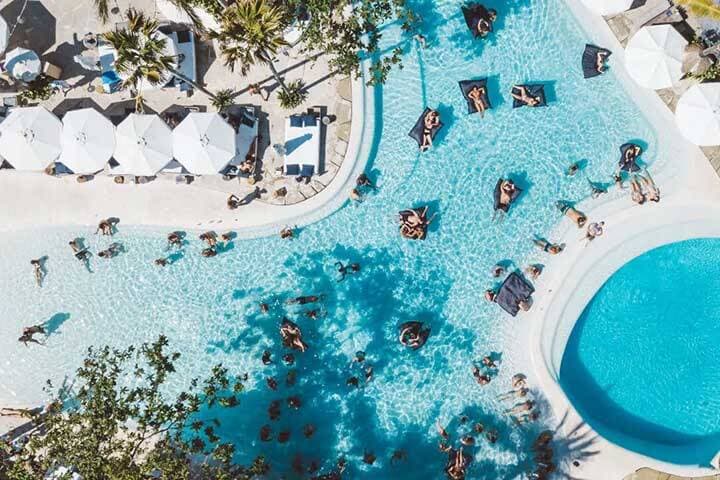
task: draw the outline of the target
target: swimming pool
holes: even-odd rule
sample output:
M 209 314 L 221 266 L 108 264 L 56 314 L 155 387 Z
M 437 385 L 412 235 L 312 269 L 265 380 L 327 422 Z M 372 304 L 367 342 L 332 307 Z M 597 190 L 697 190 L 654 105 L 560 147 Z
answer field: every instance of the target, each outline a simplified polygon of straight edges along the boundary
M 200 242 L 193 240 L 180 261 L 165 270 L 154 267 L 151 261 L 163 253 L 165 233 L 120 225 L 119 240 L 128 251 L 112 262 L 93 261 L 94 274 L 87 274 L 69 253 L 67 240 L 84 235 L 95 251 L 109 242 L 92 234 L 93 229 L 58 229 L 2 234 L 0 306 L 4 320 L 0 328 L 0 396 L 22 404 L 40 401 L 46 376 L 58 383 L 77 366 L 89 344 L 125 345 L 150 340 L 163 332 L 183 354 L 177 388 L 221 361 L 236 373 L 249 372 L 251 377 L 241 408 L 222 432 L 236 440 L 241 461 L 265 452 L 277 472 L 286 471 L 295 453 L 330 464 L 340 453 L 347 456 L 357 477 L 398 478 L 387 457 L 392 449 L 406 448 L 416 460 L 401 467 L 406 478 L 435 478 L 445 459 L 436 449 L 435 418 L 446 424 L 463 411 L 498 425 L 502 437 L 496 445 L 480 442 L 470 477 L 511 478 L 525 469 L 527 432 L 518 431 L 496 417 L 505 406 L 494 400 L 496 393 L 507 388 L 516 365 L 527 365 L 524 346 L 512 344 L 523 317 L 511 321 L 481 299 L 481 292 L 494 283 L 488 271 L 497 260 L 546 261 L 530 252 L 532 235 L 548 233 L 560 218 L 554 206 L 556 200 L 581 200 L 589 194 L 587 179 L 608 182 L 618 157 L 618 146 L 631 139 L 642 139 L 648 146 L 644 161 L 657 166 L 666 160 L 661 142 L 611 73 L 586 82 L 578 63 L 587 38 L 560 0 L 522 0 L 486 3 L 500 13 L 495 35 L 483 43 L 472 40 L 460 13 L 461 1 L 410 1 L 425 20 L 429 49 L 419 51 L 392 26 L 385 30 L 385 46 L 405 45 L 405 69 L 394 72 L 386 85 L 377 91 L 377 141 L 368 169 L 381 188 L 362 205 L 349 205 L 324 220 L 303 229 L 296 241 L 286 242 L 276 238 L 236 241 L 232 249 L 211 260 L 200 258 Z M 300 438 L 296 429 L 288 444 L 260 444 L 257 434 L 272 396 L 263 383 L 267 375 L 284 375 L 282 367 L 263 368 L 259 358 L 266 347 L 278 352 L 277 320 L 286 313 L 304 329 L 311 350 L 298 360 L 298 387 L 305 404 L 295 417 L 286 413 L 276 431 L 292 422 L 314 422 L 319 430 L 313 443 Z M 397 210 L 428 202 L 439 214 L 425 242 L 400 240 L 394 218 Z M 432 151 L 421 155 L 407 133 L 425 106 L 438 107 L 445 125 Z M 526 191 L 503 222 L 492 221 L 492 191 L 498 177 L 511 175 Z M 484 118 L 468 115 L 457 81 L 488 76 L 492 109 Z M 550 107 L 512 110 L 508 92 L 513 82 L 546 82 Z M 430 323 L 433 332 L 427 345 L 414 354 L 400 349 L 396 341 L 396 325 L 414 317 Z M 470 375 L 470 361 L 491 351 L 504 352 L 500 378 L 481 390 Z M 377 378 L 361 391 L 351 393 L 345 385 L 354 351 L 365 349 Z M 316 321 L 300 318 L 300 311 L 283 307 L 282 298 L 324 292 L 325 316 Z M 15 341 L 22 326 L 50 319 L 53 332 L 46 348 L 26 348 Z M 41 255 L 49 255 L 47 283 L 40 292 L 34 284 L 28 261 Z M 361 274 L 337 284 L 333 270 L 334 261 L 360 261 Z M 563 172 L 573 161 L 588 160 L 583 174 L 567 178 Z M 357 466 L 365 447 L 380 457 L 375 467 Z M 262 299 L 274 305 L 270 316 L 261 315 L 257 305 Z
M 707 464 L 718 451 L 717 441 L 720 436 L 720 423 L 717 416 L 719 375 L 714 367 L 718 357 L 717 341 L 720 336 L 720 305 L 716 293 L 720 283 L 720 265 L 715 260 L 720 247 L 719 239 L 693 239 L 658 247 L 630 261 L 609 278 L 586 308 L 573 330 L 564 354 L 560 371 L 560 383 L 574 405 L 595 429 L 608 439 L 635 451 L 674 463 L 691 464 Z

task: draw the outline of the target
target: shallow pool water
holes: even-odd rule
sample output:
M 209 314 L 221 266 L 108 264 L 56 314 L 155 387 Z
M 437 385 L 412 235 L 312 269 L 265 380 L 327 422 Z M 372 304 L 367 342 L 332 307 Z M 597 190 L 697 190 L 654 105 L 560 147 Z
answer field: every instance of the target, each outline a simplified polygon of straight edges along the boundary
M 720 265 L 717 261 L 720 239 L 697 239 L 667 245 L 650 251 L 632 260 L 610 277 L 587 307 L 573 330 L 561 363 L 560 382 L 574 404 L 595 428 L 609 439 L 629 448 L 669 461 L 692 464 L 707 464 L 717 452 L 720 435 L 720 419 L 716 413 L 720 403 L 720 375 L 716 367 L 720 334 L 720 301 L 717 294 L 720 284 Z
M 579 201 L 589 194 L 587 179 L 607 182 L 616 165 L 620 143 L 641 138 L 647 146 L 646 163 L 662 163 L 654 132 L 610 73 L 589 81 L 583 80 L 579 61 L 587 38 L 561 0 L 515 0 L 486 2 L 500 13 L 495 32 L 487 41 L 473 40 L 465 26 L 458 1 L 409 1 L 424 19 L 428 48 L 421 51 L 393 25 L 384 30 L 384 46 L 405 48 L 404 69 L 395 71 L 385 86 L 377 91 L 378 135 L 368 171 L 380 188 L 361 205 L 349 205 L 322 221 L 303 229 L 298 238 L 288 243 L 276 237 L 235 242 L 232 249 L 211 260 L 199 257 L 201 246 L 194 236 L 178 263 L 161 270 L 151 262 L 163 253 L 165 233 L 122 225 L 116 238 L 128 251 L 110 262 L 94 258 L 91 275 L 71 257 L 67 240 L 83 235 L 95 251 L 110 241 L 93 235 L 93 229 L 63 229 L 3 234 L 0 261 L 0 397 L 21 404 L 40 402 L 45 377 L 58 381 L 71 374 L 90 344 L 126 345 L 150 340 L 162 332 L 183 355 L 175 386 L 179 388 L 193 376 L 202 375 L 220 361 L 237 373 L 250 372 L 248 391 L 224 433 L 235 437 L 243 462 L 264 451 L 277 472 L 287 471 L 296 452 L 329 465 L 340 453 L 352 460 L 357 478 L 400 478 L 387 459 L 393 448 L 406 448 L 415 459 L 403 466 L 403 478 L 438 478 L 443 462 L 433 425 L 436 418 L 445 424 L 464 411 L 499 427 L 502 439 L 494 445 L 479 441 L 471 478 L 513 478 L 528 467 L 523 443 L 529 431 L 511 428 L 496 414 L 507 406 L 494 400 L 496 392 L 505 389 L 526 348 L 511 344 L 524 319 L 510 319 L 482 300 L 482 292 L 494 283 L 488 272 L 496 261 L 546 261 L 531 251 L 533 234 L 547 234 L 560 219 L 554 204 L 557 200 Z M 302 326 L 311 349 L 298 360 L 298 386 L 273 393 L 263 383 L 267 375 L 285 376 L 286 367 L 263 368 L 259 357 L 266 347 L 281 355 L 276 325 L 285 314 Z M 261 445 L 257 431 L 267 420 L 265 410 L 272 399 L 290 395 L 297 390 L 306 403 L 298 413 L 285 413 L 275 432 L 293 423 L 290 443 Z M 394 218 L 398 210 L 427 203 L 438 215 L 425 242 L 400 240 Z M 421 155 L 407 133 L 426 105 L 439 109 L 445 126 L 431 151 Z M 493 109 L 484 116 L 468 115 L 457 81 L 488 76 Z M 503 222 L 492 221 L 492 191 L 498 177 L 511 175 L 525 191 Z M 428 322 L 433 330 L 428 344 L 415 354 L 401 349 L 395 340 L 398 323 L 415 318 Z M 515 82 L 546 83 L 549 107 L 512 109 L 508 91 Z M 504 353 L 500 377 L 482 390 L 469 373 L 472 360 L 492 351 Z M 344 385 L 356 350 L 365 350 L 377 377 L 361 391 L 351 391 Z M 46 347 L 24 347 L 16 341 L 22 326 L 48 320 L 53 330 Z M 304 319 L 301 308 L 285 308 L 283 300 L 294 295 L 325 294 L 321 319 Z M 47 254 L 49 274 L 44 288 L 35 287 L 28 259 Z M 362 273 L 337 284 L 333 268 L 335 261 L 362 263 Z M 314 441 L 302 440 L 298 426 L 308 421 L 319 425 Z M 358 467 L 356 461 L 366 448 L 379 456 L 375 467 Z M 566 178 L 564 170 L 578 160 L 586 164 L 581 174 Z M 274 304 L 269 316 L 259 313 L 260 300 Z

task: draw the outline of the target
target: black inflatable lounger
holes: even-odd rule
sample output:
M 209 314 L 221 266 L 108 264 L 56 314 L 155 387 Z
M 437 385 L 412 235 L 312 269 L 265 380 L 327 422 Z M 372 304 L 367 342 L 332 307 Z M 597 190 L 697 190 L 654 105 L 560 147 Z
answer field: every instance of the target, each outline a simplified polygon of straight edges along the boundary
M 539 97 L 540 101 L 536 106 L 547 106 L 546 99 L 544 89 L 544 85 L 540 84 L 529 84 L 527 85 L 517 85 L 517 87 L 525 87 L 525 88 L 530 96 Z M 526 104 L 513 97 L 513 108 L 527 106 Z
M 422 146 L 422 135 L 424 128 L 424 122 L 425 116 L 432 110 L 429 108 L 425 108 L 424 112 L 421 115 L 410 132 L 409 131 L 409 136 L 417 142 L 419 147 Z M 443 124 L 441 121 L 438 126 L 434 127 L 431 131 L 431 137 L 433 141 L 438 131 L 442 128 Z
M 500 201 L 501 193 L 501 184 L 506 179 L 500 178 L 497 183 L 494 192 L 494 211 L 501 210 L 507 213 L 509 209 L 509 205 L 501 205 Z M 510 200 L 510 204 L 512 204 L 522 192 L 522 190 L 516 186 L 513 194 Z
M 477 27 L 479 20 L 486 19 L 490 25 L 489 32 L 493 32 L 493 23 L 489 19 L 489 11 L 482 4 L 473 3 L 466 6 L 461 7 L 462 12 L 467 26 L 475 38 L 481 35 Z
M 621 170 L 631 172 L 636 172 L 640 170 L 640 168 L 636 163 L 638 156 L 642 154 L 642 147 L 639 155 L 634 158 L 631 162 L 625 162 L 625 156 L 627 151 L 632 148 L 639 147 L 638 145 L 631 143 L 625 143 L 620 148 L 621 156 L 619 162 L 619 166 Z
M 527 301 L 535 290 L 533 286 L 530 284 L 521 276 L 516 272 L 510 273 L 501 286 L 496 296 L 495 301 L 501 308 L 514 317 L 520 311 L 519 304 L 523 300 Z
M 487 78 L 475 80 L 467 80 L 458 82 L 461 90 L 466 100 L 468 107 L 468 113 L 471 114 L 479 112 L 475 107 L 473 100 L 468 97 L 469 92 L 475 87 L 480 88 L 485 88 L 485 93 L 481 98 L 486 110 L 492 108 L 488 97 L 487 86 Z
M 586 46 L 582 56 L 582 67 L 585 80 L 586 79 L 601 75 L 601 72 L 598 72 L 597 67 L 597 53 L 606 53 L 606 58 L 610 56 L 612 52 L 606 49 L 589 44 L 586 44 Z

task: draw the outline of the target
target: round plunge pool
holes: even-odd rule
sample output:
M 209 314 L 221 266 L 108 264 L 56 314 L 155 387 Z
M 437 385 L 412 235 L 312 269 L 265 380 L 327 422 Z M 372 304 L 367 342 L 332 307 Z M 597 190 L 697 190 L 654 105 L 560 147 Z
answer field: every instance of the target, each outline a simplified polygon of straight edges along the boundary
M 560 371 L 560 384 L 576 409 L 596 431 L 612 442 L 630 450 L 665 461 L 682 464 L 707 465 L 720 448 L 720 290 L 720 239 L 694 239 L 665 245 L 644 253 L 626 264 L 610 277 L 587 306 L 574 327 L 563 356 Z

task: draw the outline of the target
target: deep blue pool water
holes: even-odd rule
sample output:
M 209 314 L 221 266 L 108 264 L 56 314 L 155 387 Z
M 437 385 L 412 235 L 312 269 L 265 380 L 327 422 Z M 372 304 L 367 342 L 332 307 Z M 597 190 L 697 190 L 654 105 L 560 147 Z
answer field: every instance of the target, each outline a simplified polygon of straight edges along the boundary
M 663 160 L 655 133 L 611 73 L 585 81 L 579 63 L 587 38 L 561 0 L 493 0 L 485 3 L 499 12 L 495 32 L 487 41 L 473 40 L 464 23 L 458 0 L 408 1 L 424 20 L 428 49 L 420 50 L 393 25 L 383 30 L 384 48 L 404 47 L 404 69 L 394 71 L 385 86 L 377 90 L 377 134 L 368 172 L 380 188 L 361 205 L 348 205 L 326 219 L 303 229 L 298 238 L 288 243 L 276 237 L 234 242 L 233 248 L 213 259 L 200 258 L 201 245 L 194 237 L 181 260 L 164 270 L 151 264 L 163 251 L 166 232 L 120 226 L 119 240 L 128 251 L 110 262 L 93 259 L 93 275 L 83 270 L 69 253 L 67 241 L 84 235 L 95 252 L 109 241 L 93 236 L 91 228 L 40 230 L 1 235 L 0 263 L 0 397 L 16 404 L 40 403 L 45 377 L 59 383 L 77 367 L 88 345 L 128 345 L 150 340 L 163 332 L 182 353 L 181 366 L 172 387 L 180 388 L 221 361 L 234 372 L 251 375 L 241 406 L 222 431 L 235 441 L 242 462 L 265 452 L 276 473 L 288 471 L 296 453 L 327 468 L 342 454 L 351 462 L 350 479 L 439 478 L 445 458 L 437 449 L 436 418 L 456 436 L 458 415 L 464 412 L 500 429 L 499 443 L 478 442 L 470 478 L 515 478 L 529 467 L 527 447 L 535 428 L 515 429 L 500 413 L 509 406 L 496 400 L 496 393 L 509 389 L 509 378 L 520 368 L 528 368 L 527 347 L 513 340 L 525 326 L 521 316 L 513 320 L 482 299 L 482 292 L 494 284 L 489 271 L 497 261 L 512 260 L 520 267 L 549 259 L 534 252 L 530 239 L 534 234 L 547 235 L 561 218 L 554 205 L 557 200 L 579 201 L 591 193 L 586 179 L 609 182 L 619 155 L 618 146 L 631 139 L 642 139 L 648 148 L 644 158 L 649 165 Z M 264 385 L 267 375 L 285 376 L 284 366 L 263 367 L 260 357 L 266 347 L 281 355 L 277 325 L 284 314 L 302 326 L 310 351 L 298 359 L 298 385 L 272 392 Z M 400 209 L 425 204 L 438 214 L 426 241 L 413 243 L 399 238 L 395 215 Z M 438 108 L 445 126 L 431 151 L 421 155 L 407 134 L 426 105 Z M 511 175 L 525 192 L 502 223 L 492 221 L 492 192 L 498 177 Z M 492 109 L 482 118 L 468 114 L 457 81 L 488 76 Z M 510 85 L 524 82 L 546 83 L 549 107 L 511 109 Z M 424 320 L 433 330 L 427 345 L 417 352 L 404 351 L 397 343 L 397 325 L 411 319 Z M 499 377 L 482 390 L 470 375 L 471 362 L 492 351 L 503 354 Z M 355 351 L 364 350 L 375 369 L 375 380 L 356 392 L 345 386 Z M 25 348 L 16 341 L 22 327 L 50 319 L 54 327 L 46 348 Z M 282 301 L 300 294 L 326 294 L 320 319 L 304 318 L 302 308 L 287 308 Z M 268 421 L 266 412 L 270 400 L 287 398 L 293 391 L 305 401 L 299 412 L 284 412 L 278 423 Z M 34 284 L 28 259 L 48 255 L 49 278 L 41 291 Z M 289 427 L 292 439 L 285 444 L 259 442 L 258 429 L 269 422 L 275 433 Z M 362 263 L 362 273 L 337 284 L 332 265 L 337 261 Z M 411 452 L 411 460 L 400 467 L 390 466 L 389 456 L 396 447 Z M 299 427 L 310 420 L 319 428 L 313 441 L 304 440 Z M 379 458 L 372 468 L 359 462 L 365 448 L 374 452 Z M 582 174 L 565 177 L 566 167 L 580 160 L 586 165 Z M 259 313 L 260 300 L 274 305 L 269 315 Z
M 706 465 L 717 452 L 720 438 L 720 375 L 716 366 L 719 352 L 720 326 L 720 264 L 717 260 L 720 243 L 718 239 L 697 239 L 667 245 L 650 251 L 632 260 L 610 277 L 586 308 L 573 330 L 561 363 L 560 380 L 563 388 L 584 417 L 607 438 L 633 450 L 672 462 Z

